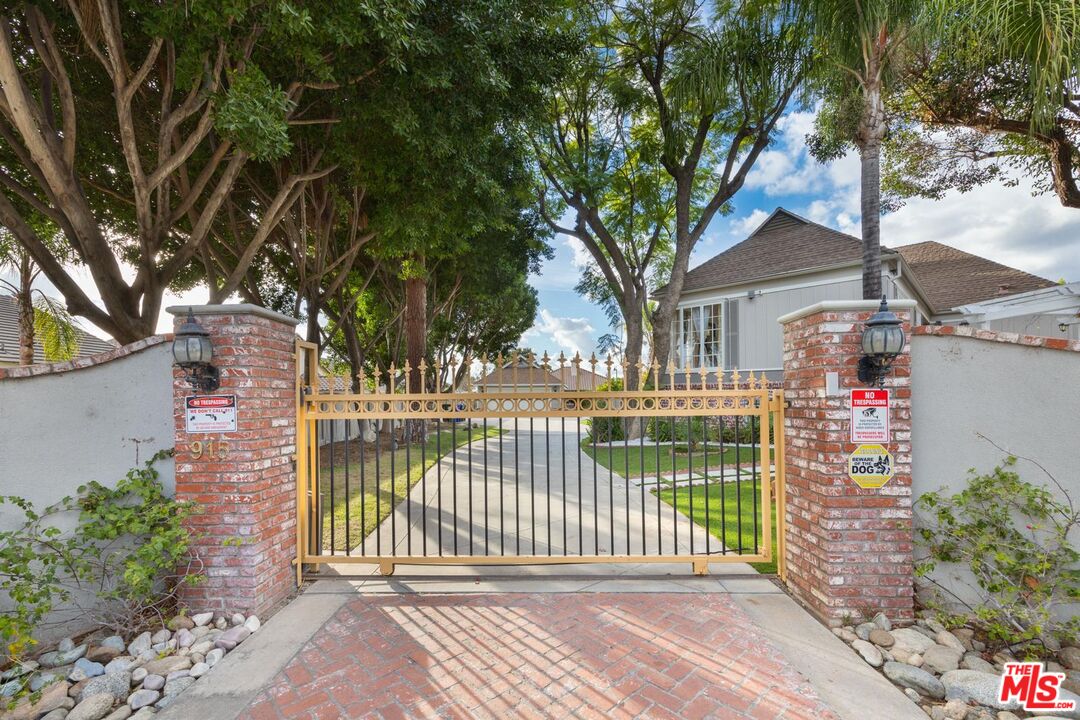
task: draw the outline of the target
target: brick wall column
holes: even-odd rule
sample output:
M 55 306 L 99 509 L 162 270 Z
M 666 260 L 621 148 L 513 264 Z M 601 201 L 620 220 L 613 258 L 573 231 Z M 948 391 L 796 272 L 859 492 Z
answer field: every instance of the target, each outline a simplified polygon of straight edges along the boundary
M 237 431 L 225 433 L 187 434 L 184 414 L 185 398 L 196 394 L 178 368 L 174 368 L 174 391 L 176 498 L 197 505 L 189 524 L 201 536 L 195 546 L 204 566 L 205 582 L 187 590 L 183 600 L 192 608 L 262 613 L 284 599 L 294 589 L 295 525 L 295 436 L 296 430 L 295 337 L 296 320 L 252 304 L 193 306 L 197 321 L 209 331 L 213 346 L 213 364 L 220 369 L 222 387 L 213 394 L 234 394 L 237 401 Z M 228 443 L 225 457 L 212 457 L 204 448 L 210 440 Z M 168 307 L 177 327 L 184 321 L 189 307 Z M 196 459 L 191 443 L 201 441 L 205 451 Z
M 784 387 L 789 406 L 785 414 L 786 529 L 787 583 L 792 593 L 828 624 L 838 626 L 846 615 L 882 611 L 893 620 L 913 619 L 913 565 L 910 422 L 910 356 L 908 347 L 896 360 L 884 386 L 891 390 L 891 441 L 887 446 L 895 461 L 894 477 L 880 489 L 861 489 L 847 476 L 847 457 L 856 447 L 850 441 L 850 388 L 864 387 L 856 377 L 863 324 L 877 310 L 877 301 L 827 301 L 780 318 L 784 333 Z M 913 301 L 895 300 L 889 306 L 901 318 L 909 338 Z M 829 374 L 836 373 L 838 388 L 829 382 Z

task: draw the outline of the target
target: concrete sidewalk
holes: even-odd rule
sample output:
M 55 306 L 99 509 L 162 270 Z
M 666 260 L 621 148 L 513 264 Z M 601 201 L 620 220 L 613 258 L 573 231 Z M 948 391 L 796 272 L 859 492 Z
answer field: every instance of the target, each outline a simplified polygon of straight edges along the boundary
M 733 565 L 730 573 L 700 577 L 672 573 L 680 567 L 597 565 L 588 574 L 566 568 L 462 568 L 451 576 L 430 574 L 430 566 L 389 578 L 330 578 L 316 582 L 158 717 L 162 720 L 190 718 L 441 717 L 755 717 L 925 720 L 925 715 L 899 691 L 810 616 L 771 581 L 745 566 Z M 604 673 L 613 664 L 620 670 L 617 678 Z

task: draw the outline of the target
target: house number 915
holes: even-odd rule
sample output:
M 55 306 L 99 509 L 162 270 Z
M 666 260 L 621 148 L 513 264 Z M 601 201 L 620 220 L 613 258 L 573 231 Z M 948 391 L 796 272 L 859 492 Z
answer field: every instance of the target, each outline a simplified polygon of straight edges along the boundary
M 229 446 L 228 442 L 220 440 L 210 440 L 205 442 L 201 441 L 194 441 L 189 444 L 189 450 L 193 458 L 197 460 L 205 458 L 212 459 L 224 459 L 228 457 L 229 451 Z

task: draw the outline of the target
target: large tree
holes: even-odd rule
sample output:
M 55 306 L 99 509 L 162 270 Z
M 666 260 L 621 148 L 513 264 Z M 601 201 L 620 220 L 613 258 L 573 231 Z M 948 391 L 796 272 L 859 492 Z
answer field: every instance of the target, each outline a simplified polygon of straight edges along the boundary
M 810 59 L 798 7 L 781 8 L 774 1 L 708 4 L 697 0 L 613 0 L 589 5 L 582 22 L 592 47 L 575 64 L 570 76 L 549 99 L 547 116 L 534 137 L 538 162 L 546 182 L 541 192 L 543 215 L 553 230 L 578 239 L 591 255 L 623 317 L 627 336 L 626 355 L 630 384 L 636 383 L 647 313 L 651 312 L 653 356 L 664 362 L 669 355 L 671 326 L 692 251 L 715 216 L 728 209 L 803 79 Z M 670 275 L 654 311 L 648 305 L 657 264 L 670 262 Z
M 275 227 L 310 182 L 332 170 L 317 153 L 306 162 L 279 163 L 293 151 L 296 130 L 327 121 L 313 95 L 367 82 L 383 67 L 394 67 L 411 41 L 412 19 L 421 3 L 410 0 L 373 4 L 349 2 L 134 2 L 121 4 L 116 0 L 6 3 L 0 17 L 0 220 L 63 295 L 71 312 L 85 317 L 123 343 L 155 331 L 163 293 L 172 283 L 191 283 L 192 262 L 208 253 L 208 239 L 223 232 L 223 216 L 237 181 L 252 163 L 277 162 L 261 201 L 238 210 L 246 215 L 229 241 L 235 253 L 230 270 L 211 291 L 216 300 L 237 290 Z M 71 265 L 51 250 L 28 220 L 30 212 L 46 216 L 59 228 L 76 263 L 87 268 L 101 305 L 77 284 Z

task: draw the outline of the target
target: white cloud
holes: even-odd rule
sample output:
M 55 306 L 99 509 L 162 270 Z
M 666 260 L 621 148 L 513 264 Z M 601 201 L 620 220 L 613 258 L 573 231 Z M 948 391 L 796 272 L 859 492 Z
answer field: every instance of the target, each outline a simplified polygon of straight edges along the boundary
M 745 239 L 751 233 L 761 225 L 769 216 L 771 212 L 758 208 L 745 217 L 732 220 L 728 223 L 729 232 L 739 240 Z
M 565 244 L 569 249 L 571 253 L 571 262 L 575 268 L 581 270 L 594 264 L 594 260 L 591 254 L 577 237 L 562 236 Z
M 557 317 L 548 310 L 542 308 L 539 312 L 539 317 L 532 327 L 522 335 L 522 343 L 528 345 L 539 343 L 552 343 L 552 348 L 542 345 L 533 349 L 541 355 L 545 350 L 554 352 L 565 351 L 569 353 L 579 352 L 584 354 L 595 346 L 595 329 L 587 318 Z

